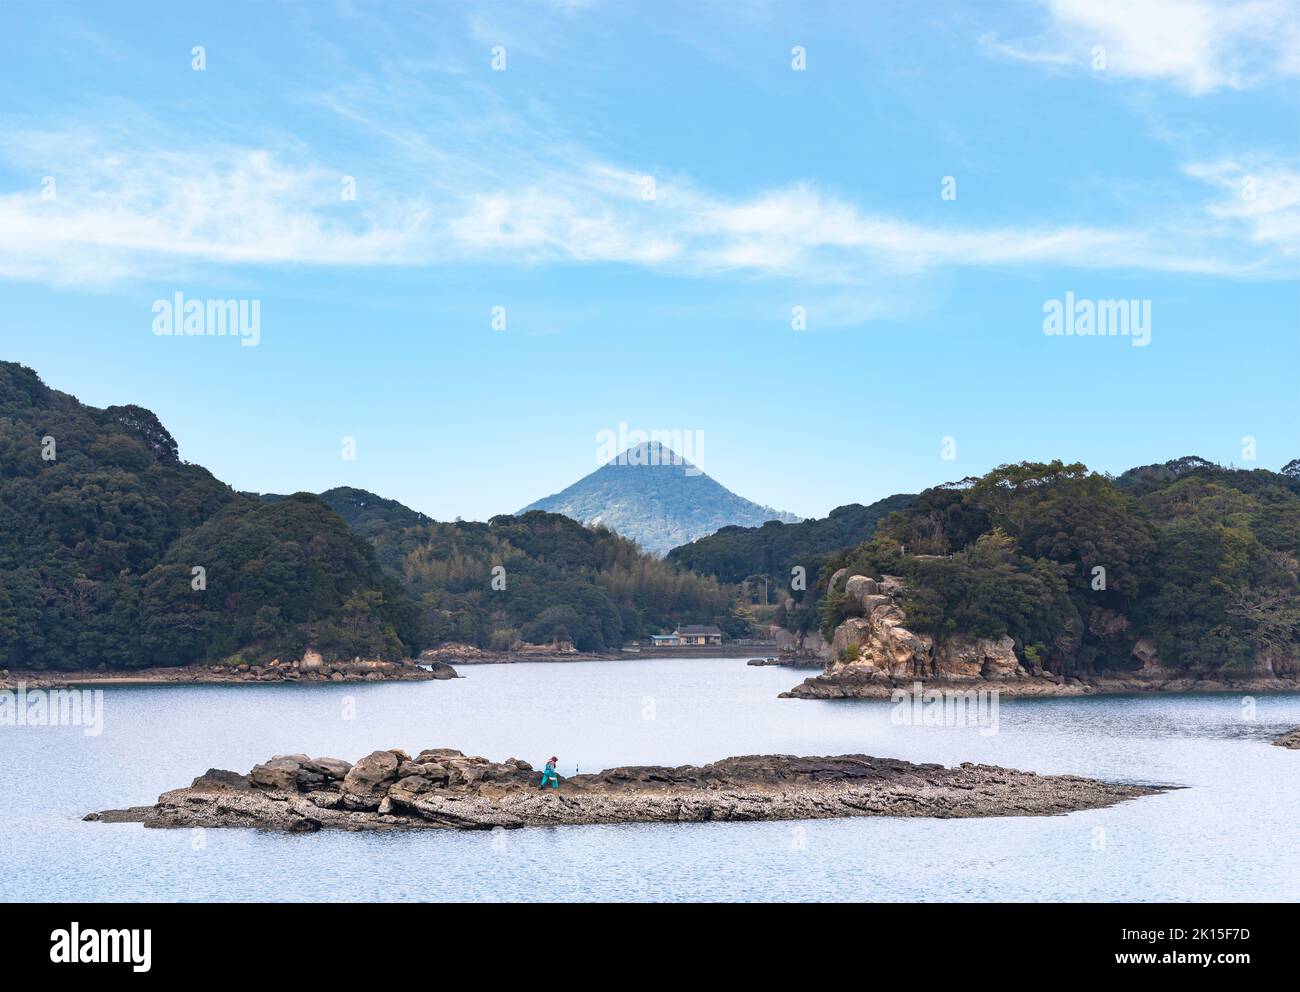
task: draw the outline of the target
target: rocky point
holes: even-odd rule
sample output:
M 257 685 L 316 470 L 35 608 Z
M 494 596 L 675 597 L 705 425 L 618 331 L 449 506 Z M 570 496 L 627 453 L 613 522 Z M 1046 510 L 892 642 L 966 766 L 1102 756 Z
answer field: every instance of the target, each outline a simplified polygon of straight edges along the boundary
M 140 822 L 149 827 L 245 827 L 298 832 L 334 829 L 482 829 L 584 824 L 815 819 L 856 816 L 961 817 L 1052 815 L 1101 807 L 1163 791 L 1149 786 L 1110 783 L 1073 776 L 1051 776 L 967 763 L 954 768 L 860 755 L 817 757 L 770 755 L 733 757 L 702 766 L 630 766 L 561 779 L 560 789 L 539 789 L 541 774 L 519 758 L 496 762 L 448 748 L 431 748 L 412 756 L 400 749 L 378 750 L 354 762 L 302 754 L 277 755 L 244 774 L 212 768 L 185 788 L 165 792 L 154 805 L 89 814 L 86 819 L 108 822 Z

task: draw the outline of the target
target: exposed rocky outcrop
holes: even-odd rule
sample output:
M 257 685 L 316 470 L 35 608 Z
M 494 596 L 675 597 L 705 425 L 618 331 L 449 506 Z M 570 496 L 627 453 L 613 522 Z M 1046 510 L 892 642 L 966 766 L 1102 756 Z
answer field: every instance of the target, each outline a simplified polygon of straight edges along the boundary
M 325 661 L 318 652 L 307 651 L 303 659 L 284 662 L 276 659 L 265 665 L 198 665 L 120 670 L 101 669 L 92 671 L 59 672 L 26 670 L 0 671 L 0 690 L 21 685 L 33 690 L 69 685 L 224 684 L 413 681 L 454 679 L 461 676 L 449 665 L 438 661 L 419 663 L 411 660 L 391 661 L 357 658 L 352 661 Z
M 1137 637 L 1131 652 L 1140 669 L 1086 678 L 1060 675 L 1020 661 L 1012 637 L 982 638 L 960 633 L 939 639 L 910 630 L 900 600 L 904 581 L 888 574 L 876 580 L 840 569 L 830 579 L 828 588 L 840 588 L 858 601 L 862 616 L 848 618 L 837 627 L 824 653 L 824 671 L 781 695 L 786 698 L 886 698 L 918 681 L 930 688 L 995 688 L 1007 696 L 1069 696 L 1099 693 L 1162 692 L 1300 691 L 1300 661 L 1283 652 L 1266 653 L 1259 670 L 1209 675 L 1169 671 L 1160 665 L 1156 643 L 1149 637 Z M 1131 637 L 1128 618 L 1114 611 L 1096 610 L 1090 619 L 1105 636 L 1118 639 Z
M 699 767 L 619 767 L 563 779 L 560 790 L 539 790 L 540 775 L 525 762 L 513 758 L 499 763 L 443 747 L 420 752 L 414 759 L 402 750 L 376 751 L 351 765 L 338 759 L 279 754 L 246 774 L 211 769 L 189 786 L 164 793 L 155 805 L 88 814 L 87 820 L 142 823 L 149 827 L 249 827 L 289 831 L 444 828 L 483 829 L 569 824 L 804 819 L 856 816 L 959 817 L 1051 815 L 1102 807 L 1163 790 L 1151 787 L 1108 783 L 1074 776 L 1049 776 L 969 763 L 953 768 L 857 755 L 831 757 L 759 756 L 734 757 Z
M 793 663 L 826 662 L 830 657 L 830 646 L 822 637 L 819 631 L 814 630 L 803 633 L 795 633 L 780 628 L 775 635 L 776 647 L 782 659 Z
M 759 658 L 752 658 L 747 661 L 747 666 L 758 667 L 771 667 L 775 666 L 797 668 L 822 668 L 822 660 L 811 657 L 783 655 Z
M 926 682 L 965 683 L 987 681 L 1028 680 L 1028 674 L 1018 661 L 1011 637 L 981 638 L 960 634 L 940 640 L 908 630 L 905 613 L 897 598 L 903 587 L 900 579 L 887 575 L 878 580 L 861 575 L 841 576 L 842 569 L 831 578 L 831 586 L 842 580 L 845 593 L 857 599 L 863 615 L 845 620 L 834 631 L 824 672 L 784 696 L 823 698 L 864 695 L 890 695 L 895 687 L 921 680 Z
M 1276 738 L 1273 742 L 1276 746 L 1292 749 L 1300 750 L 1300 728 L 1296 728 Z
M 567 640 L 544 645 L 533 645 L 518 641 L 506 651 L 486 651 L 470 644 L 449 643 L 425 650 L 419 657 L 419 663 L 430 665 L 504 664 L 520 662 L 539 662 L 558 661 L 569 662 L 610 659 L 625 656 L 619 651 L 592 652 L 580 652 Z

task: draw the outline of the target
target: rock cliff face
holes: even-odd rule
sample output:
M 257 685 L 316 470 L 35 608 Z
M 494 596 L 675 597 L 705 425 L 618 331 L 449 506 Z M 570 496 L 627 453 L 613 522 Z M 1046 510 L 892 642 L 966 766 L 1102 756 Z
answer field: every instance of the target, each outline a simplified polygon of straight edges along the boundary
M 212 769 L 188 787 L 164 793 L 155 805 L 89 814 L 85 819 L 109 822 L 141 822 L 148 827 L 250 827 L 305 833 L 321 829 L 483 829 L 570 824 L 806 819 L 854 816 L 959 817 L 1050 815 L 1101 807 L 1163 790 L 1155 788 L 1114 784 L 1070 776 L 1047 776 L 970 763 L 954 768 L 857 755 L 814 757 L 779 755 L 735 757 L 699 767 L 619 767 L 562 780 L 561 789 L 539 790 L 540 774 L 517 758 L 498 763 L 443 747 L 420 752 L 414 759 L 402 750 L 376 751 L 352 764 L 336 759 L 283 754 L 253 768 L 248 775 Z
M 784 629 L 778 629 L 775 636 L 777 650 L 784 660 L 794 662 L 811 659 L 820 659 L 824 662 L 830 658 L 830 647 L 822 637 L 819 631 L 814 630 L 801 634 L 793 633 Z
M 1025 678 L 1028 674 L 1019 664 L 1011 637 L 992 639 L 958 635 L 936 642 L 931 636 L 915 633 L 906 627 L 906 616 L 896 597 L 902 588 L 901 580 L 889 575 L 879 580 L 859 575 L 847 576 L 842 568 L 830 579 L 832 589 L 841 583 L 844 591 L 859 601 L 863 616 L 848 619 L 836 628 L 828 653 L 829 659 L 823 676 L 808 681 L 816 684 L 808 694 L 819 695 L 818 689 L 830 691 L 830 684 L 856 685 L 876 681 L 883 685 L 924 680 L 963 682 Z
M 1259 660 L 1267 673 L 1281 678 L 1300 679 L 1300 652 L 1269 645 L 1260 649 Z
M 1210 677 L 1171 673 L 1160 665 L 1156 643 L 1146 636 L 1133 639 L 1128 618 L 1112 611 L 1095 611 L 1090 621 L 1106 636 L 1133 642 L 1132 656 L 1141 666 L 1135 671 L 1085 679 L 1060 676 L 1037 667 L 1027 668 L 1016 655 L 1011 637 L 980 638 L 962 633 L 938 640 L 910 630 L 899 600 L 904 585 L 898 577 L 886 575 L 877 580 L 840 569 L 830 578 L 829 589 L 838 589 L 857 599 L 863 615 L 847 619 L 837 627 L 825 652 L 826 664 L 822 674 L 807 679 L 781 696 L 789 698 L 888 698 L 898 688 L 920 681 L 932 686 L 961 688 L 990 687 L 1010 696 L 1079 695 L 1101 692 L 1286 691 L 1300 690 L 1300 659 L 1282 651 L 1262 651 L 1258 670 Z

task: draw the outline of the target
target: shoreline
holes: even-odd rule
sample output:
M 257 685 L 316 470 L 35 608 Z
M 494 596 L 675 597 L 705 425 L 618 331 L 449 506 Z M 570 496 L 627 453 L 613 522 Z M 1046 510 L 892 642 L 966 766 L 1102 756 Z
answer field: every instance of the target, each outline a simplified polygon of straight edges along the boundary
M 225 666 L 202 665 L 149 667 L 136 670 L 82 671 L 56 671 L 21 669 L 9 669 L 0 674 L 0 690 L 12 690 L 22 687 L 31 690 L 125 686 L 321 684 L 443 680 L 462 677 L 450 666 L 439 662 L 428 668 L 413 661 L 395 662 L 361 661 L 335 663 L 323 662 L 316 666 L 304 668 L 293 665 L 249 666 L 243 671 Z
M 518 651 L 490 652 L 471 646 L 448 646 L 427 650 L 419 656 L 418 663 L 425 664 L 435 661 L 457 665 L 478 665 L 532 663 L 571 663 L 649 659 L 742 659 L 754 657 L 753 645 L 737 647 L 713 646 L 696 648 L 679 646 L 661 649 L 625 650 L 599 652 L 559 651 Z
M 1177 788 L 1109 782 L 1069 775 L 1044 775 L 970 762 L 950 768 L 858 754 L 834 756 L 753 755 L 729 758 L 702 766 L 628 766 L 560 779 L 559 789 L 540 789 L 541 774 L 518 758 L 499 763 L 446 748 L 422 750 L 414 759 L 400 749 L 373 752 L 353 764 L 334 758 L 279 755 L 243 774 L 211 768 L 188 787 L 164 792 L 155 804 L 89 813 L 84 820 L 111 823 L 140 823 L 149 828 L 240 827 L 290 832 L 432 829 L 477 830 L 565 825 L 823 819 L 870 816 L 949 818 L 1057 815 L 1104 807 Z
M 1279 736 L 1272 741 L 1273 745 L 1287 749 L 1300 750 L 1300 728 L 1296 728 Z
M 837 673 L 813 676 L 781 694 L 777 698 L 816 699 L 889 699 L 897 692 L 910 692 L 918 684 L 923 691 L 958 692 L 995 692 L 1009 698 L 1069 698 L 1122 695 L 1262 694 L 1290 694 L 1300 692 L 1300 682 L 1272 677 L 1256 676 L 1233 680 L 1213 678 L 1131 676 L 1127 677 L 1050 679 L 1040 676 L 993 679 L 978 678 L 963 680 L 924 678 L 891 679 L 885 676 Z

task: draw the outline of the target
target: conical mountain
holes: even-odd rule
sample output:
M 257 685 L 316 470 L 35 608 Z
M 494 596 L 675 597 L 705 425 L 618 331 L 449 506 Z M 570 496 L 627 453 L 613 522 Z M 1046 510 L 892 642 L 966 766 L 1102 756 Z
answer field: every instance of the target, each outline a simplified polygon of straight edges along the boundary
M 801 518 L 753 502 L 732 492 L 671 449 L 654 441 L 634 446 L 559 493 L 540 499 L 519 511 L 542 510 L 563 514 L 583 523 L 599 523 L 636 542 L 647 551 L 659 555 L 729 525 L 756 526 L 770 520 L 796 522 Z

